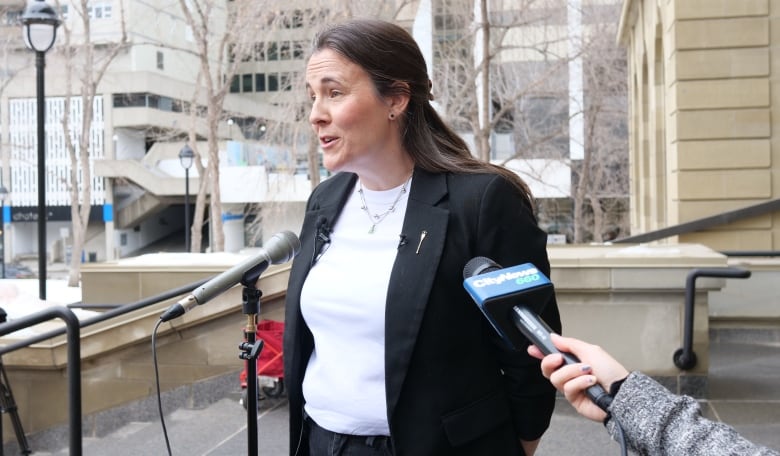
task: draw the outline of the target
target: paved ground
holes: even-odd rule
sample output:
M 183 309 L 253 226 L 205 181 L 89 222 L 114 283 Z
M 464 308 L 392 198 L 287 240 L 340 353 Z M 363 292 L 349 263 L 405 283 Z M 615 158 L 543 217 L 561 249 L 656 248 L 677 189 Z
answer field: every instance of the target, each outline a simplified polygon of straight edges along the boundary
M 754 441 L 780 450 L 780 343 L 773 341 L 766 342 L 722 341 L 715 339 L 711 345 L 709 385 L 709 399 L 702 401 L 704 413 L 707 417 L 729 423 L 744 435 Z M 201 409 L 181 408 L 170 413 L 165 418 L 173 455 L 236 455 L 247 454 L 247 418 L 245 410 L 239 403 L 238 390 Z M 544 437 L 537 453 L 538 456 L 568 455 L 593 456 L 619 454 L 619 446 L 608 437 L 602 425 L 580 418 L 565 401 L 559 399 L 551 427 Z M 115 456 L 160 455 L 167 454 L 160 421 L 157 417 L 147 421 L 129 422 L 112 432 L 98 438 L 84 438 L 83 443 L 84 454 L 98 456 L 108 455 Z M 283 398 L 262 400 L 258 414 L 258 430 L 259 454 L 265 456 L 287 455 L 287 401 Z M 35 438 L 31 440 L 35 456 L 67 454 L 67 438 L 63 437 L 60 447 L 47 449 L 36 447 Z M 18 450 L 10 448 L 6 454 L 18 454 Z
M 780 330 L 758 339 L 725 332 L 711 335 L 710 353 L 709 392 L 707 400 L 701 401 L 704 416 L 730 424 L 746 437 L 758 443 L 780 450 Z M 201 456 L 247 455 L 247 414 L 239 402 L 238 382 L 228 377 L 228 388 L 219 388 L 224 394 L 200 408 L 179 408 L 169 413 L 164 401 L 165 422 L 173 455 Z M 611 440 L 601 424 L 589 421 L 577 415 L 565 400 L 559 399 L 550 428 L 543 438 L 536 456 L 576 455 L 581 456 L 619 455 L 619 445 Z M 84 456 L 131 456 L 168 454 L 156 405 L 149 407 L 147 402 L 146 419 L 124 420 L 118 411 L 120 426 L 98 437 L 84 437 L 82 443 Z M 258 415 L 259 456 L 281 456 L 287 454 L 287 401 L 283 398 L 260 400 Z M 68 455 L 67 427 L 43 437 L 29 436 L 33 456 Z M 50 265 L 49 278 L 67 278 L 65 265 Z M 20 454 L 17 444 L 9 443 L 1 454 Z M 13 432 L 7 421 L 3 431 L 9 435 Z M 22 262 L 36 269 L 32 261 Z M 105 421 L 118 421 L 115 417 Z

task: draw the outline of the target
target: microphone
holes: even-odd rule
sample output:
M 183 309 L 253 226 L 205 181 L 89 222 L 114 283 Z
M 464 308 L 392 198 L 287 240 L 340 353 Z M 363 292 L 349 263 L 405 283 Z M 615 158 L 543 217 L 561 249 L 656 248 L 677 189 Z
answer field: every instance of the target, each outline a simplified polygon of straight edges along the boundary
M 330 234 L 333 230 L 329 225 L 327 218 L 323 216 L 319 216 L 316 222 L 316 230 L 314 238 L 314 248 L 311 263 L 312 267 L 321 258 L 331 243 Z
M 330 240 L 329 236 L 332 231 L 331 227 L 329 226 L 329 222 L 327 218 L 323 216 L 319 216 L 316 222 L 316 228 L 317 228 L 315 237 L 322 242 L 329 242 Z
M 508 346 L 516 350 L 525 349 L 529 341 L 535 345 L 546 355 L 560 352 L 566 364 L 580 363 L 579 359 L 570 353 L 562 352 L 555 347 L 551 339 L 551 329 L 539 316 L 553 295 L 554 287 L 550 280 L 530 262 L 509 268 L 503 268 L 492 260 L 485 257 L 475 257 L 467 262 L 463 272 L 465 288 L 494 329 Z M 605 412 L 613 399 L 597 384 L 586 389 L 586 395 Z
M 297 236 L 289 231 L 284 231 L 274 235 L 266 242 L 258 255 L 243 262 L 214 277 L 196 289 L 191 294 L 170 307 L 161 315 L 160 319 L 165 322 L 182 315 L 197 305 L 202 305 L 238 283 L 248 286 L 252 286 L 269 265 L 285 263 L 294 257 L 300 249 L 300 242 Z

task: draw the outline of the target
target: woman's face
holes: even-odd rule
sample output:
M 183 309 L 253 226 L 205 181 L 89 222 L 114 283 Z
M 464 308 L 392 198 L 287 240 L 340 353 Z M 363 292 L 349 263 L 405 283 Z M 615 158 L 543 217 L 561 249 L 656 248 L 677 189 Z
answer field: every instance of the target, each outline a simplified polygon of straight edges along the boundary
M 391 99 L 380 97 L 368 73 L 359 66 L 336 52 L 327 48 L 318 51 L 310 57 L 306 71 L 306 87 L 312 103 L 310 121 L 322 149 L 324 166 L 332 172 L 347 171 L 358 173 L 365 172 L 375 172 L 389 156 L 392 148 L 399 146 L 400 138 L 396 124 L 399 113 L 395 111 Z M 395 120 L 390 119 L 391 113 L 395 116 Z

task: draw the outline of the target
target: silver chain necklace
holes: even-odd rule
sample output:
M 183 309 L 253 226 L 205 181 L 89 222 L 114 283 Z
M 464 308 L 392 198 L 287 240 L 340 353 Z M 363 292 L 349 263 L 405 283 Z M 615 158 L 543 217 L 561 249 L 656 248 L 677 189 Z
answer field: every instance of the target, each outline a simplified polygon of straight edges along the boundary
M 396 207 L 401 198 L 407 191 L 407 186 L 411 180 L 411 175 L 408 180 L 402 185 L 399 193 L 388 209 L 381 213 L 372 214 L 369 209 L 365 199 L 362 184 L 359 180 L 359 188 L 358 192 L 361 200 L 361 208 L 367 215 L 372 225 L 368 231 L 369 235 L 374 233 L 377 225 L 383 221 L 389 214 L 395 212 Z

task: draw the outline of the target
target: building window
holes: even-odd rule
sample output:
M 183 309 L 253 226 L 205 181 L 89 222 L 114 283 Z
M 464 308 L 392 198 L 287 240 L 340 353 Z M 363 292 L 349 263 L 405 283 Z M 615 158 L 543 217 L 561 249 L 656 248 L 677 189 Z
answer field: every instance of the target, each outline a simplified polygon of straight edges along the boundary
M 242 76 L 242 92 L 252 92 L 253 90 L 252 81 L 253 83 L 253 75 L 251 74 L 245 74 L 243 75 Z
M 289 26 L 292 28 L 302 28 L 304 25 L 304 12 L 300 10 L 293 11 Z
M 265 43 L 263 42 L 259 42 L 254 44 L 254 60 L 260 62 L 264 62 L 265 60 L 266 52 L 265 47 Z
M 156 63 L 157 69 L 162 70 L 164 70 L 164 55 L 162 51 L 157 51 L 156 56 Z
M 259 73 L 255 74 L 255 91 L 258 92 L 265 92 L 266 90 L 265 75 L 264 73 Z
M 103 12 L 102 17 L 105 18 L 111 18 L 112 16 L 112 8 L 111 4 L 104 4 L 103 7 Z
M 555 158 L 567 155 L 569 145 L 568 136 L 568 104 L 566 96 L 550 94 L 524 97 L 520 101 L 518 110 L 514 113 L 516 142 L 528 152 L 528 156 L 534 158 Z
M 146 101 L 146 93 L 125 93 L 123 94 L 113 94 L 113 106 L 118 108 L 121 107 L 145 107 L 147 102 Z
M 169 97 L 165 96 L 159 96 L 157 106 L 158 109 L 164 111 L 173 111 L 173 99 Z
M 189 111 L 189 106 L 191 105 L 187 102 L 180 100 L 172 99 L 171 106 L 171 111 L 176 112 L 185 112 Z
M 157 109 L 160 109 L 160 96 L 155 94 L 146 94 L 146 104 L 145 106 Z
M 5 18 L 2 25 L 13 26 L 17 26 L 21 24 L 21 17 L 24 11 L 22 10 L 9 10 L 5 12 Z M 64 6 L 65 10 L 68 9 Z
M 279 59 L 282 60 L 290 60 L 292 56 L 291 48 L 290 46 L 290 42 L 288 41 L 283 41 L 279 43 Z
M 301 60 L 304 59 L 304 53 L 305 41 L 294 41 L 292 42 L 293 46 L 293 59 L 297 60 Z
M 189 102 L 169 97 L 151 93 L 118 93 L 113 95 L 113 105 L 115 108 L 132 107 L 144 107 L 173 112 L 188 112 L 192 109 L 196 110 L 197 115 L 204 118 L 206 114 L 206 108 L 202 106 L 192 105 Z
M 270 92 L 279 90 L 279 79 L 278 74 L 271 73 L 273 74 L 268 74 L 267 79 L 268 84 L 267 85 L 267 90 Z
M 240 91 L 240 79 L 238 75 L 234 75 L 231 80 L 230 89 L 230 93 L 239 93 Z
M 279 60 L 278 45 L 274 42 L 270 42 L 272 43 L 267 43 L 267 59 L 270 61 L 274 61 Z
M 253 49 L 251 54 L 244 58 L 245 61 L 253 60 L 257 62 L 285 60 L 303 60 L 305 57 L 305 49 L 308 43 L 304 40 L 285 41 L 277 42 L 258 42 L 253 45 Z
M 280 81 L 280 90 L 288 91 L 291 90 L 292 84 L 292 77 L 291 73 L 282 72 L 284 73 L 280 73 L 279 77 Z
M 87 6 L 87 13 L 90 19 L 106 19 L 111 18 L 112 14 L 112 6 L 110 2 L 97 2 L 91 4 Z

